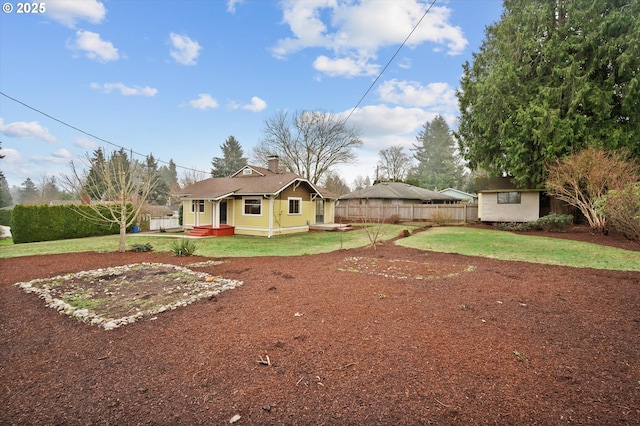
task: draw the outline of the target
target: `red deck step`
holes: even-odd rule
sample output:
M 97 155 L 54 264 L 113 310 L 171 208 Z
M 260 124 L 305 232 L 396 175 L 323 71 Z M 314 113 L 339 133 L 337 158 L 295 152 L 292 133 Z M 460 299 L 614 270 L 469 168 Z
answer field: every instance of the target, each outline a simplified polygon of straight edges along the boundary
M 203 226 L 196 226 L 186 234 L 192 236 L 198 237 L 217 236 L 233 236 L 235 228 L 229 225 L 221 225 L 218 227 L 214 227 L 210 225 Z

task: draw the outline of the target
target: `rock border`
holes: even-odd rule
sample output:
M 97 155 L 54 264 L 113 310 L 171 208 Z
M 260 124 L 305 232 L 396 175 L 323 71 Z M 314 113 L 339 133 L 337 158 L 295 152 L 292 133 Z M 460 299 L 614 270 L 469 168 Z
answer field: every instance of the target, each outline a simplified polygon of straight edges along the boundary
M 124 325 L 133 323 L 146 315 L 150 316 L 190 304 L 204 298 L 210 298 L 222 292 L 243 285 L 242 281 L 234 280 L 213 276 L 207 273 L 193 271 L 185 267 L 161 263 L 143 262 L 119 266 L 83 271 L 47 278 L 34 279 L 28 282 L 21 282 L 13 284 L 28 293 L 34 293 L 44 300 L 47 306 L 89 325 L 98 326 L 106 330 L 112 330 Z M 152 308 L 148 310 L 140 311 L 135 314 L 119 318 L 108 318 L 84 308 L 77 308 L 51 294 L 51 286 L 46 283 L 77 278 L 86 279 L 95 278 L 107 274 L 120 275 L 136 267 L 153 267 L 172 268 L 179 272 L 196 277 L 201 290 L 195 294 L 178 300 L 172 303 Z M 39 284 L 43 284 L 40 288 Z

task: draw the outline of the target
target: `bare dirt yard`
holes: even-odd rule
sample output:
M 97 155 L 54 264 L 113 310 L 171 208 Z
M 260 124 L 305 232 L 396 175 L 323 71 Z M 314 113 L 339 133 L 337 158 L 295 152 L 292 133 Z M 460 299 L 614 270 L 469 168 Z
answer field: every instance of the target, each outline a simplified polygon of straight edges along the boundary
M 375 249 L 365 248 L 310 256 L 212 259 L 200 257 L 175 257 L 166 253 L 90 253 L 0 259 L 0 424 L 121 425 L 227 424 L 350 425 L 489 424 L 640 424 L 640 273 L 571 268 L 502 261 L 407 249 L 388 242 Z M 78 272 L 91 271 L 92 289 L 74 297 L 80 309 L 103 309 L 97 317 L 65 315 L 48 306 L 44 296 L 20 288 L 16 283 L 65 276 L 47 288 L 59 296 L 78 283 Z M 640 246 L 612 236 L 598 236 L 580 229 L 552 236 L 584 240 L 638 250 Z M 168 306 L 163 295 L 178 291 L 188 303 Z M 213 291 L 203 283 L 218 283 L 219 278 L 235 284 L 225 291 Z M 135 318 L 111 330 L 105 330 L 105 324 L 115 318 Z M 129 298 L 125 310 L 111 306 L 109 298 Z M 172 268 L 197 280 L 185 282 Z M 131 264 L 165 264 L 157 269 Z

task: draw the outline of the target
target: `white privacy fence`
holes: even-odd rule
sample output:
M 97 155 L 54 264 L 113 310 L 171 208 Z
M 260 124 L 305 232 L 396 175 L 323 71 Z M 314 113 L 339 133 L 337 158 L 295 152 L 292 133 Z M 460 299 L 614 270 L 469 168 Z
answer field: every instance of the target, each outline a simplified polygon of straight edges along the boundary
M 149 227 L 150 231 L 164 230 L 169 229 L 180 228 L 178 216 L 174 217 L 166 216 L 168 217 L 154 217 L 149 219 Z
M 435 221 L 460 222 L 464 223 L 478 221 L 478 204 L 463 203 L 461 204 L 413 204 L 391 205 L 358 205 L 340 204 L 335 207 L 335 212 L 336 220 L 340 219 L 350 221 L 388 221 L 392 220 L 405 221 Z

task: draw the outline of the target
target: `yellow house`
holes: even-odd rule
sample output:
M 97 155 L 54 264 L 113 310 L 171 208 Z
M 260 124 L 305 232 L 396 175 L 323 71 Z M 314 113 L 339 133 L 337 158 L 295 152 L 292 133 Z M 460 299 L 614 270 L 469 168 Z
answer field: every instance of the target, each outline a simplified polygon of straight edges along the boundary
M 195 183 L 182 189 L 179 194 L 182 198 L 183 214 L 183 225 L 190 235 L 206 236 L 211 235 L 223 236 L 237 234 L 269 237 L 307 231 L 314 225 L 334 222 L 335 195 L 314 185 L 308 180 L 293 173 L 278 171 L 278 157 L 270 157 L 268 168 L 247 165 L 228 178 L 210 178 Z

